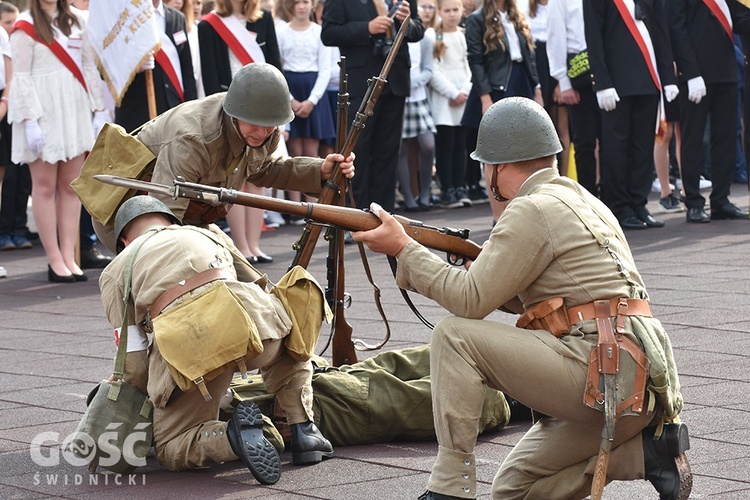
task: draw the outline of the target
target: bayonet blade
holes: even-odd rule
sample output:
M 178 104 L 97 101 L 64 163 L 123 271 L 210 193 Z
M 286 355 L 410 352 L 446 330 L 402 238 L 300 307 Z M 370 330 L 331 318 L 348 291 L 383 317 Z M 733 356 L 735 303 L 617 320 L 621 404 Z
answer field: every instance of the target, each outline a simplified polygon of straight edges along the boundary
M 148 182 L 140 180 L 105 174 L 99 174 L 92 177 L 97 180 L 104 183 L 135 190 L 175 197 L 175 187 Z

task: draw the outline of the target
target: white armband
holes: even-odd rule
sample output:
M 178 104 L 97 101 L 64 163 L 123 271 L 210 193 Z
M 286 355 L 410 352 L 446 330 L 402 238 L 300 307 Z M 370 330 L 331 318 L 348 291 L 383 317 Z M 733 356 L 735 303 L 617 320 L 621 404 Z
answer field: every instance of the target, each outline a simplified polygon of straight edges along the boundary
M 131 352 L 145 350 L 148 348 L 148 339 L 145 333 L 136 325 L 128 325 L 128 331 L 126 352 Z M 121 328 L 116 328 L 115 333 L 116 343 L 119 344 Z

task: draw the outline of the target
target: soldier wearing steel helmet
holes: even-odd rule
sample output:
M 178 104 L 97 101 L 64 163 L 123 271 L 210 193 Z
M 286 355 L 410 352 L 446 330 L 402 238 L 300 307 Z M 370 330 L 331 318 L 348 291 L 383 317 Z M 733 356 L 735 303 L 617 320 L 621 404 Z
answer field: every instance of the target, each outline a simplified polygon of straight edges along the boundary
M 227 92 L 184 103 L 162 114 L 144 126 L 136 137 L 156 157 L 152 179 L 155 183 L 171 185 L 175 178 L 181 177 L 188 181 L 215 186 L 238 189 L 247 181 L 259 186 L 302 192 L 316 195 L 320 193 L 323 181 L 329 178 L 337 161 L 344 175 L 351 178 L 354 174 L 353 155 L 346 159 L 340 154 L 330 154 L 325 159 L 306 157 L 289 158 L 275 154 L 281 135 L 279 128 L 294 119 L 287 82 L 278 69 L 267 63 L 251 63 L 240 69 L 233 79 Z M 225 215 L 230 206 L 210 207 L 190 200 L 159 197 L 182 223 L 200 225 L 210 224 Z M 114 240 L 111 227 L 105 228 L 95 222 L 97 233 L 110 250 L 114 250 Z
M 683 403 L 669 339 L 660 322 L 652 317 L 646 289 L 618 221 L 605 205 L 572 180 L 559 176 L 555 159 L 561 148 L 554 126 L 542 107 L 527 98 L 508 98 L 495 103 L 482 118 L 473 158 L 491 167 L 488 185 L 496 199 L 509 201 L 477 259 L 466 270 L 444 265 L 440 258 L 411 239 L 390 215 L 373 205 L 384 224 L 371 231 L 352 233 L 355 240 L 366 242 L 371 250 L 399 257 L 397 284 L 433 299 L 453 314 L 436 325 L 432 339 L 431 369 L 434 419 L 439 449 L 423 499 L 476 498 L 477 492 L 476 442 L 479 413 L 486 385 L 543 414 L 508 455 L 493 480 L 492 498 L 585 498 L 593 486 L 615 480 L 649 479 L 663 499 L 687 498 L 693 481 L 684 451 L 690 446 L 686 426 L 677 421 Z M 483 319 L 501 306 L 521 314 L 515 327 Z M 595 475 L 601 449 L 610 465 Z M 611 346 L 600 352 L 598 345 Z
M 154 404 L 153 423 L 154 446 L 159 463 L 170 470 L 193 469 L 240 458 L 259 482 L 271 485 L 280 479 L 280 461 L 278 452 L 263 435 L 261 412 L 254 403 L 240 402 L 229 422 L 218 421 L 220 399 L 225 395 L 238 364 L 243 371 L 259 369 L 266 388 L 276 395 L 290 422 L 292 460 L 294 464 L 314 463 L 333 456 L 333 447 L 313 423 L 312 364 L 292 352 L 288 339 L 298 335 L 291 330 L 293 322 L 279 297 L 266 291 L 266 279 L 247 263 L 237 264 L 236 250 L 227 236 L 203 228 L 180 225 L 179 220 L 165 204 L 151 196 L 134 196 L 118 209 L 114 222 L 118 254 L 103 271 L 99 283 L 107 318 L 115 329 L 123 328 L 124 304 L 128 307 L 128 329 L 124 380 L 148 395 Z M 192 365 L 202 358 L 215 358 L 230 350 L 236 339 L 225 333 L 233 327 L 228 319 L 238 308 L 249 317 L 248 327 L 233 328 L 241 344 L 247 345 L 247 353 L 240 359 L 219 359 L 221 365 L 185 388 L 176 380 L 174 370 L 185 364 Z M 308 282 L 319 300 L 304 301 L 310 304 L 302 336 L 314 344 L 322 322 L 324 297 L 316 283 Z M 177 353 L 168 350 L 162 342 L 167 332 L 174 332 L 179 338 Z M 189 343 L 193 337 L 200 337 L 204 353 Z M 124 298 L 127 272 L 131 274 L 130 294 Z M 210 311 L 205 308 L 200 298 L 212 296 Z M 232 294 L 214 294 L 224 285 Z

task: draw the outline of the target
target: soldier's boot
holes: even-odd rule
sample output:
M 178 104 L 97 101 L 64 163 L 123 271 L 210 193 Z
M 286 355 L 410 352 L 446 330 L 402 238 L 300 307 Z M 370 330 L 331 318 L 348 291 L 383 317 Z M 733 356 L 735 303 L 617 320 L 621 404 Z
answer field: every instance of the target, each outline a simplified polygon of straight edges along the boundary
M 247 401 L 241 401 L 235 409 L 227 428 L 227 436 L 233 451 L 246 465 L 256 480 L 263 484 L 273 484 L 279 481 L 280 475 L 280 458 L 276 448 L 263 436 L 263 422 L 262 413 L 255 403 Z
M 650 481 L 660 495 L 660 500 L 684 500 L 688 498 L 692 488 L 693 477 L 685 453 L 689 448 L 689 436 L 687 426 L 683 423 L 675 423 L 673 424 L 665 424 L 662 435 L 658 440 L 654 440 L 655 427 L 648 427 L 642 431 L 646 480 Z
M 436 493 L 428 490 L 418 497 L 418 500 L 461 500 L 457 497 Z
M 333 448 L 331 444 L 321 433 L 315 424 L 311 420 L 303 423 L 291 424 L 291 447 L 293 464 L 300 465 L 316 463 L 333 456 Z

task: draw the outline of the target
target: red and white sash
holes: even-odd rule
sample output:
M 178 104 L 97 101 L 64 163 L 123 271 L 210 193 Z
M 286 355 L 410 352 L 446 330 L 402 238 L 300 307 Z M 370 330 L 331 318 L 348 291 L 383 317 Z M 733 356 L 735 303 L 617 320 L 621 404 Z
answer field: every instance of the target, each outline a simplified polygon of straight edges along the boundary
M 243 66 L 256 61 L 261 62 L 265 62 L 265 57 L 260 46 L 256 40 L 256 34 L 248 31 L 244 23 L 232 15 L 224 17 L 219 16 L 215 12 L 211 12 L 202 18 L 210 24 Z
M 182 78 L 181 66 L 177 50 L 173 42 L 164 32 L 160 32 L 161 49 L 154 55 L 155 61 L 163 71 L 174 87 L 178 94 L 180 100 L 184 102 L 184 90 Z
M 703 0 L 704 4 L 708 7 L 720 23 L 728 36 L 732 44 L 734 44 L 734 39 L 732 29 L 732 21 L 728 6 L 725 0 Z
M 55 34 L 55 39 L 50 43 L 44 42 L 38 38 L 34 29 L 33 19 L 28 11 L 19 15 L 11 31 L 21 30 L 29 36 L 36 42 L 48 47 L 60 61 L 73 75 L 81 84 L 86 91 L 88 89 L 81 69 L 82 63 L 82 32 L 74 27 L 70 37 L 65 36 L 57 27 L 53 26 Z
M 633 0 L 614 0 L 614 3 L 627 27 L 639 48 L 645 61 L 651 77 L 658 90 L 661 91 L 661 85 L 658 73 L 656 70 L 656 59 L 652 41 L 649 33 L 643 22 L 635 19 L 634 11 L 635 7 Z

